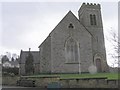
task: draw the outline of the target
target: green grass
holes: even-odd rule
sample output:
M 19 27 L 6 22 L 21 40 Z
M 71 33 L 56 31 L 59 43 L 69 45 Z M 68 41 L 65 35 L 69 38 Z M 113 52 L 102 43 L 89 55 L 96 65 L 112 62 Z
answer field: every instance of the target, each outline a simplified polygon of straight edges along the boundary
M 61 75 L 61 79 L 68 79 L 77 78 L 75 79 L 80 78 L 102 78 L 106 77 L 108 79 L 118 79 L 118 74 L 116 73 L 98 73 L 96 74 L 74 74 L 76 75 L 71 74 L 65 75 Z
M 87 78 L 105 78 L 105 77 L 109 80 L 111 80 L 116 79 L 114 80 L 119 79 L 120 79 L 120 78 L 119 76 L 118 78 L 118 73 L 99 73 L 95 74 L 48 74 L 34 75 L 28 76 L 24 76 L 22 77 L 35 78 L 48 77 L 59 77 L 61 79 L 74 79 Z M 119 75 L 120 76 L 120 72 Z

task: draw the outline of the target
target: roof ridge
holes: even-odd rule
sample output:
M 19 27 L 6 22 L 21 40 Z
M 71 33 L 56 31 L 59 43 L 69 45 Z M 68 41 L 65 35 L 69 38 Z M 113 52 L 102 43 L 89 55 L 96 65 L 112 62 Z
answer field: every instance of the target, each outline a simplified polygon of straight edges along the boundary
M 38 51 L 29 51 L 32 52 L 40 52 Z M 30 52 L 28 51 L 21 51 L 24 52 Z

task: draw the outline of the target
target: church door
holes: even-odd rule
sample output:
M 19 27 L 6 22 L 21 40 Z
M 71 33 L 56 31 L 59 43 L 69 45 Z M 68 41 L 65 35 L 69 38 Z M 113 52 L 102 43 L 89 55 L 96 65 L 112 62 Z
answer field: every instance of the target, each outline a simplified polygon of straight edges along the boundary
M 96 64 L 97 70 L 98 72 L 102 72 L 101 61 L 100 59 L 96 59 Z

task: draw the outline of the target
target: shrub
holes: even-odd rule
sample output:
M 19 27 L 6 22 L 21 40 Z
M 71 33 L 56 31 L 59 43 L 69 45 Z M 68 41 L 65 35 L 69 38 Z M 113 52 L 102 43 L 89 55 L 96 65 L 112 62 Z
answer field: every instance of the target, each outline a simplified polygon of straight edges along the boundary
M 16 75 L 20 74 L 19 73 L 19 68 L 13 67 L 15 68 L 7 68 L 3 67 L 2 69 L 3 75 L 11 75 L 11 73 L 13 77 L 13 74 Z

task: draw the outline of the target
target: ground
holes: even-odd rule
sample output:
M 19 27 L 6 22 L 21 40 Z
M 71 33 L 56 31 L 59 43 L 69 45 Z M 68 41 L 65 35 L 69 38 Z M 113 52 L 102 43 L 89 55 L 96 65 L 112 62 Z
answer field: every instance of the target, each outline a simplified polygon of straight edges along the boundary
M 57 76 L 61 78 L 59 79 L 66 79 L 79 78 L 98 78 L 107 77 L 107 79 L 112 80 L 110 79 L 114 80 L 113 79 L 117 80 L 115 79 L 120 79 L 120 77 L 117 76 L 120 76 L 120 72 L 119 74 L 117 73 L 98 73 L 96 74 L 43 74 L 37 75 L 25 76 L 22 77 L 34 78 L 37 77 L 35 78 L 40 77 L 52 77 Z

